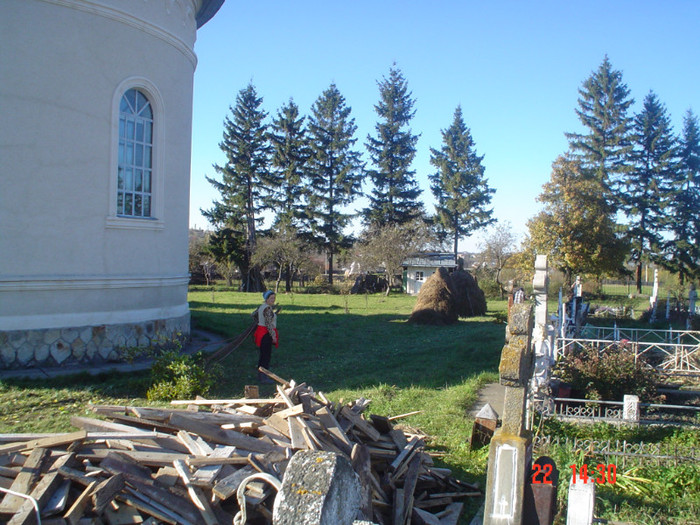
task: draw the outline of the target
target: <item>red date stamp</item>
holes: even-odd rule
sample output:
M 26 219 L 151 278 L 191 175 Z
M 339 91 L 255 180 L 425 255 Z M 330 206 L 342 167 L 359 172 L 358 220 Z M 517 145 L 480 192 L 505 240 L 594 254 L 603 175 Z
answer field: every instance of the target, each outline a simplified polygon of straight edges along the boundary
M 587 483 L 603 484 L 607 483 L 612 484 L 616 484 L 616 464 L 597 464 L 595 467 L 584 464 L 580 466 L 574 465 L 570 465 L 572 472 L 572 482 L 575 484 L 579 482 L 586 484 Z

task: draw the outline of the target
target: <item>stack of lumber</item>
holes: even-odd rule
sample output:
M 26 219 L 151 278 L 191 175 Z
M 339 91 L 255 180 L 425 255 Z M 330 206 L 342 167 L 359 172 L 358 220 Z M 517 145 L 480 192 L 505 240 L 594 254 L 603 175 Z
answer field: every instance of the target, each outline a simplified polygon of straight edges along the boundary
M 71 422 L 79 431 L 65 434 L 0 435 L 0 522 L 15 524 L 38 523 L 36 508 L 41 509 L 41 524 L 122 524 L 131 523 L 206 524 L 233 523 L 244 497 L 248 524 L 271 524 L 275 489 L 260 476 L 246 482 L 237 495 L 244 478 L 263 472 L 281 481 L 288 462 L 295 451 L 308 449 L 336 452 L 350 459 L 363 487 L 362 518 L 384 525 L 445 525 L 458 523 L 465 498 L 482 496 L 476 487 L 456 480 L 448 469 L 437 468 L 425 450 L 424 435 L 395 427 L 396 418 L 363 415 L 369 403 L 364 398 L 347 404 L 333 403 L 307 385 L 288 381 L 266 372 L 278 382 L 275 396 L 267 399 L 254 398 L 174 401 L 172 407 L 90 406 L 99 417 L 74 417 Z M 30 495 L 33 501 L 19 495 Z

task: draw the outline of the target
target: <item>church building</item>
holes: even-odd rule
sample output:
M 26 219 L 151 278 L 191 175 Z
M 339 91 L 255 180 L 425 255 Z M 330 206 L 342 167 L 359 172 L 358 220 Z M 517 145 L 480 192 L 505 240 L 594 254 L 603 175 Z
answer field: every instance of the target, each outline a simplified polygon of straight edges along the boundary
M 187 300 L 188 272 L 188 228 L 193 82 L 197 60 L 194 50 L 197 30 L 215 15 L 225 0 L 2 0 L 0 8 L 0 368 L 12 368 L 115 360 L 122 349 L 149 345 L 157 341 L 189 334 L 190 318 Z

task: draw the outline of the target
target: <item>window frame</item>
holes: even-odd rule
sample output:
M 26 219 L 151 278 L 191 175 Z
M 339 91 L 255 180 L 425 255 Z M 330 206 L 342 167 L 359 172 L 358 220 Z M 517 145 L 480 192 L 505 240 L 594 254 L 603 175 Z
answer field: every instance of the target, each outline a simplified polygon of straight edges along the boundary
M 121 82 L 114 92 L 112 103 L 112 123 L 110 165 L 108 214 L 106 220 L 106 226 L 110 228 L 133 229 L 163 229 L 165 225 L 163 219 L 165 197 L 164 186 L 164 115 L 162 97 L 158 89 L 148 79 L 132 77 Z M 120 105 L 123 97 L 131 88 L 141 92 L 148 100 L 151 106 L 153 124 L 151 142 L 152 147 L 151 158 L 151 213 L 149 217 L 119 215 L 117 210 L 118 190 Z

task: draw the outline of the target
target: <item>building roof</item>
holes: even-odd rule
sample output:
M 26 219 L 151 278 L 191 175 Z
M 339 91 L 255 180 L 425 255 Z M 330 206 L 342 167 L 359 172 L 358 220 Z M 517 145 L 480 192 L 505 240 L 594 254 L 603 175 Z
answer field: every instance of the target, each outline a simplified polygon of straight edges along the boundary
M 442 266 L 447 267 L 456 267 L 457 263 L 455 258 L 454 253 L 442 252 L 430 252 L 426 253 L 421 253 L 413 254 L 404 260 L 402 266 L 423 267 L 438 267 Z
M 196 18 L 197 28 L 199 29 L 215 15 L 223 4 L 225 0 L 202 0 L 201 5 L 196 14 Z

